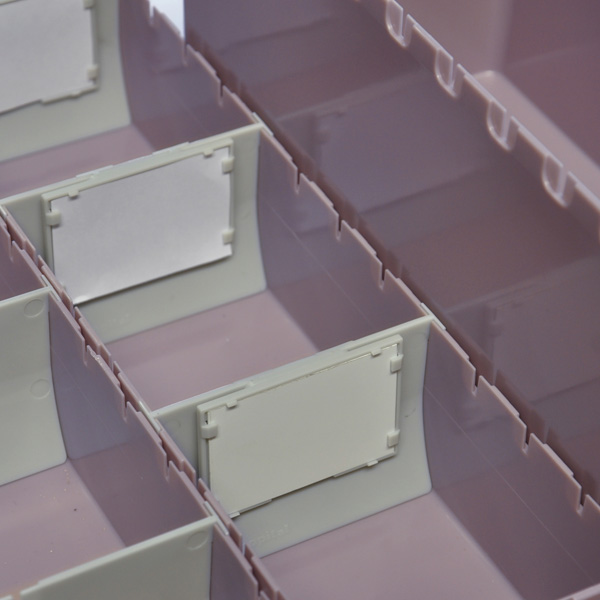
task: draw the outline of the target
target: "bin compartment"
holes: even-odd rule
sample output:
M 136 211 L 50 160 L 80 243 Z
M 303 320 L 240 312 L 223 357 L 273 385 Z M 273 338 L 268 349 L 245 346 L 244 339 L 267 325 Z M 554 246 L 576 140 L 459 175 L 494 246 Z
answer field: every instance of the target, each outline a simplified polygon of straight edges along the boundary
M 154 409 L 230 383 L 232 378 L 248 376 L 263 369 L 287 363 L 316 351 L 316 347 L 297 325 L 270 291 L 266 290 L 253 295 L 108 344 L 111 354 L 147 404 Z
M 248 599 L 257 585 L 238 548 L 223 539 L 223 532 L 214 533 L 215 521 L 203 498 L 187 477 L 169 459 L 161 441 L 145 419 L 126 400 L 117 380 L 103 360 L 87 346 L 75 321 L 49 286 L 0 302 L 2 332 L 14 340 L 2 349 L 2 423 L 11 427 L 2 435 L 2 516 L 0 520 L 2 568 L 0 577 L 2 594 L 21 592 L 21 597 L 42 598 L 64 597 L 77 589 L 91 589 L 100 584 L 99 598 L 129 597 L 133 586 L 145 591 L 145 597 L 156 597 L 161 588 L 147 578 L 147 587 L 139 586 L 138 571 L 124 570 L 127 562 L 138 564 L 138 569 L 148 570 L 160 556 L 170 556 L 169 543 L 183 551 L 181 560 L 163 560 L 159 572 L 163 585 L 172 588 L 179 580 L 191 597 L 208 596 L 211 584 L 224 591 L 239 587 Z M 110 595 L 104 578 L 114 579 L 121 582 L 119 595 Z M 219 545 L 218 556 L 211 564 L 213 535 Z M 202 543 L 193 543 L 196 533 L 205 531 Z M 223 577 L 224 565 L 229 565 L 230 585 Z M 191 561 L 204 568 L 191 570 L 184 567 Z M 201 547 L 204 559 L 193 553 Z
M 305 598 L 325 599 L 364 598 L 384 599 L 406 593 L 415 598 L 447 597 L 452 598 L 485 598 L 508 600 L 521 597 L 460 524 L 435 493 L 430 494 L 266 557 L 264 562 L 290 600 Z

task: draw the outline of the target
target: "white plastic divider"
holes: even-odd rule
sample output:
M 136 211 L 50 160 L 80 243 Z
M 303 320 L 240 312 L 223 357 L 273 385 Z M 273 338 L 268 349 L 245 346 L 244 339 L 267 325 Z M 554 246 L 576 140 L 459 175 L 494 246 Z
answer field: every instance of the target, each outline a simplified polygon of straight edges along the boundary
M 0 329 L 2 336 L 0 347 L 0 457 L 0 485 L 25 477 L 63 463 L 67 459 L 55 402 L 51 366 L 48 313 L 48 296 L 51 288 L 45 288 L 5 300 L 0 303 Z
M 21 226 L 56 273 L 58 279 L 103 340 L 107 342 L 262 291 L 266 286 L 261 254 L 256 209 L 258 154 L 261 125 L 249 126 L 196 142 L 182 144 L 139 159 L 78 176 L 72 179 L 7 198 L 3 203 L 23 215 Z
M 356 469 L 374 465 L 381 460 L 394 456 L 399 442 L 400 399 L 400 381 L 402 354 L 402 337 L 397 334 L 387 338 L 340 352 L 335 363 L 330 357 L 319 356 L 298 366 L 297 371 L 238 392 L 228 393 L 200 405 L 198 411 L 200 475 L 208 482 L 214 494 L 231 513 L 237 513 L 330 477 L 335 477 Z
M 37 585 L 19 592 L 21 600 L 64 600 L 68 598 L 85 598 L 89 600 L 163 600 L 170 597 L 179 600 L 210 600 L 211 560 L 213 529 L 217 521 L 213 516 L 201 520 L 129 547 L 41 581 Z
M 215 496 L 233 517 L 257 554 L 265 555 L 426 493 L 431 489 L 424 440 L 422 409 L 422 391 L 430 317 L 423 317 L 410 322 L 322 352 L 313 356 L 157 411 L 153 415 L 181 447 L 184 454 L 208 481 Z
M 46 102 L 78 95 L 94 88 L 98 70 L 94 62 L 94 42 L 92 16 L 93 2 L 86 3 L 81 0 L 60 0 L 49 3 L 44 0 L 15 0 L 7 2 L 0 2 L 0 56 L 12 58 L 0 62 L 0 114 L 7 111 L 35 102 Z

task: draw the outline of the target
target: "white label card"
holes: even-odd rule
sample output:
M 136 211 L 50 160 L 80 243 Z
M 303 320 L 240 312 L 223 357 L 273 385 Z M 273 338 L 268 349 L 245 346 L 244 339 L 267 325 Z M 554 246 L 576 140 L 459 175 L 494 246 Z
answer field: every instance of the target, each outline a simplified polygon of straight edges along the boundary
M 52 244 L 54 271 L 77 304 L 228 257 L 233 253 L 227 234 L 231 227 L 230 173 L 223 173 L 223 160 L 229 156 L 229 148 L 222 148 L 207 156 L 200 154 L 80 191 L 75 198 L 64 196 L 52 201 L 52 211 L 60 214 L 60 225 L 52 228 Z
M 207 424 L 209 429 L 216 426 L 216 437 L 208 441 L 208 475 L 212 491 L 230 513 L 237 513 L 285 494 L 334 476 L 371 464 L 394 455 L 396 449 L 389 444 L 389 434 L 396 430 L 400 375 L 391 371 L 390 362 L 398 353 L 397 344 L 391 344 L 374 356 L 365 349 L 363 354 L 327 366 L 318 371 L 301 375 L 281 385 L 258 392 L 247 391 L 245 397 L 237 399 L 237 403 L 209 402 L 198 407 L 199 425 Z
M 93 89 L 95 73 L 93 33 L 91 9 L 86 9 L 83 0 L 14 0 L 10 2 L 0 2 L 0 114 L 30 103 L 64 97 Z

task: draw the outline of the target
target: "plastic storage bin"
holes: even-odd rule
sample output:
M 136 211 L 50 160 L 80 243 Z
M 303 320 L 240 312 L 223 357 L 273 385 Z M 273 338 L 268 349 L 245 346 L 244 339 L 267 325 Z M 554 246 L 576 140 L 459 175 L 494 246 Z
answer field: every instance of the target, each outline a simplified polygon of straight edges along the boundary
M 442 89 L 414 57 L 426 62 L 435 43 L 417 27 L 408 51 L 399 45 L 396 3 L 339 1 L 303 4 L 265 2 L 249 11 L 244 3 L 187 4 L 188 37 L 275 132 L 250 123 L 252 116 L 194 51 L 185 50 L 158 14 L 149 26 L 144 2 L 119 4 L 122 64 L 133 131 L 145 139 L 135 150 L 93 156 L 89 142 L 107 137 L 52 141 L 4 163 L 5 195 L 0 320 L 23 331 L 9 311 L 42 302 L 34 320 L 48 324 L 46 344 L 34 344 L 47 358 L 60 428 L 51 435 L 66 448 L 67 462 L 26 475 L 0 487 L 0 495 L 29 486 L 38 493 L 73 472 L 95 522 L 115 532 L 111 543 L 78 556 L 67 538 L 56 564 L 47 552 L 0 591 L 38 599 L 90 594 L 97 583 L 97 597 L 157 597 L 175 581 L 182 587 L 173 597 L 262 599 L 390 597 L 593 598 L 600 573 L 600 510 L 556 453 L 571 441 L 593 443 L 581 430 L 593 428 L 595 360 L 576 364 L 593 340 L 596 240 L 587 234 L 582 203 L 568 211 L 553 204 L 536 175 L 491 140 L 478 113 L 465 98 L 447 98 L 449 78 L 442 76 Z M 549 407 L 566 406 L 572 390 L 587 390 L 562 430 L 548 430 Z M 32 386 L 3 375 L 7 388 L 40 393 L 42 376 L 35 374 Z M 28 545 L 33 509 L 14 538 Z M 156 560 L 174 544 L 185 558 Z M 8 124 L 20 110 L 46 111 L 37 103 L 8 111 Z M 77 519 L 68 502 L 56 503 L 70 521 Z M 136 580 L 111 589 L 116 573 Z M 25 337 L 5 352 L 24 355 Z M 201 220 L 199 241 L 185 229 Z M 82 155 L 83 170 L 71 163 L 71 150 Z M 577 320 L 563 314 L 577 298 Z M 38 168 L 51 159 L 58 165 L 45 173 Z M 101 40 L 116 29 L 107 19 Z M 559 336 L 564 350 L 543 341 Z M 330 194 L 337 212 L 310 176 Z M 62 536 L 84 531 L 60 527 Z

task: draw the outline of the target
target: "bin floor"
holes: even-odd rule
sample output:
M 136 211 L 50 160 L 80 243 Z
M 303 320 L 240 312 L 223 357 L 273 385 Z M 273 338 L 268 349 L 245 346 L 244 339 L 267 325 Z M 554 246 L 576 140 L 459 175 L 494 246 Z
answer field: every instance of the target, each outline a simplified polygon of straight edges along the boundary
M 386 600 L 399 597 L 428 600 L 432 598 L 456 599 L 479 598 L 508 600 L 521 597 L 463 528 L 436 494 L 432 493 L 268 556 L 262 559 L 289 600 L 342 600 L 357 599 Z
M 108 346 L 113 357 L 151 409 L 155 410 L 176 402 L 305 357 L 314 354 L 317 350 L 269 290 L 114 342 Z
M 70 462 L 58 466 L 0 487 L 0 538 L 4 541 L 0 546 L 0 596 L 35 583 L 41 579 L 122 548 L 123 543 L 90 494 Z

